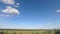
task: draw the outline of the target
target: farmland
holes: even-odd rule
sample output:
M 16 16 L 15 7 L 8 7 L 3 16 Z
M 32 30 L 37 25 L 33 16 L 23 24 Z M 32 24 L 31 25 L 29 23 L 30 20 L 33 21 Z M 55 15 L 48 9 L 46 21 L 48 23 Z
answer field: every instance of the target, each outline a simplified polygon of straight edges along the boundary
M 42 29 L 0 29 L 0 34 L 54 34 L 54 30 L 50 30 L 46 29 L 48 30 Z

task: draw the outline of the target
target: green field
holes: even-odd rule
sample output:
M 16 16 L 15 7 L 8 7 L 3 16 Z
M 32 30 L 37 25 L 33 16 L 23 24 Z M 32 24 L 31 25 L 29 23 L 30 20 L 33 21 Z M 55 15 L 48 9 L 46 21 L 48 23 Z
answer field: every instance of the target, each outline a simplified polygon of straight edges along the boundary
M 35 30 L 31 29 L 0 29 L 0 34 L 55 34 L 55 31 L 53 30 L 46 29 L 48 30 L 42 29 L 33 29 Z

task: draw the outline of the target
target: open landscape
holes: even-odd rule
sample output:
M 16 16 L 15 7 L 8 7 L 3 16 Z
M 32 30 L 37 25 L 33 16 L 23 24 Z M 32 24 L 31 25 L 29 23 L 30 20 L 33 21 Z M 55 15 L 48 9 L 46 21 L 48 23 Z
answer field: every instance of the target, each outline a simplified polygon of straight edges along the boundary
M 0 34 L 60 34 L 60 0 L 0 0 Z
M 0 29 L 0 34 L 60 34 L 60 31 L 57 31 L 56 29 L 56 31 L 52 29 Z

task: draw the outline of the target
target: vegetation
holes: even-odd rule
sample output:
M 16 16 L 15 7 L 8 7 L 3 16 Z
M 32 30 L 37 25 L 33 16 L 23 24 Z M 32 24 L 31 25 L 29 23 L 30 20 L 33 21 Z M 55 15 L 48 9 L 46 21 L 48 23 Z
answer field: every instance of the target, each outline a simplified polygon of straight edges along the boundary
M 54 32 L 54 33 L 52 33 L 53 31 L 51 30 L 42 30 L 38 31 L 40 30 L 29 31 L 29 30 L 24 31 L 20 30 L 22 31 L 18 30 L 4 30 L 2 31 L 1 29 L 0 34 L 59 34 L 60 34 L 60 30 L 58 29 L 54 29 Z
M 12 34 L 17 34 L 15 32 Z
M 54 31 L 55 33 L 53 34 L 60 34 L 60 29 L 54 29 Z

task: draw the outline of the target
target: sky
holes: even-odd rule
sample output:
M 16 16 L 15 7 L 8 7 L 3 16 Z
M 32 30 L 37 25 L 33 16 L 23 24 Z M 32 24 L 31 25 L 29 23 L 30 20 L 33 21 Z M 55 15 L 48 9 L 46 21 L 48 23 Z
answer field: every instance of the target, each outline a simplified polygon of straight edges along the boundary
M 60 0 L 0 0 L 0 28 L 3 29 L 51 29 L 60 28 Z

